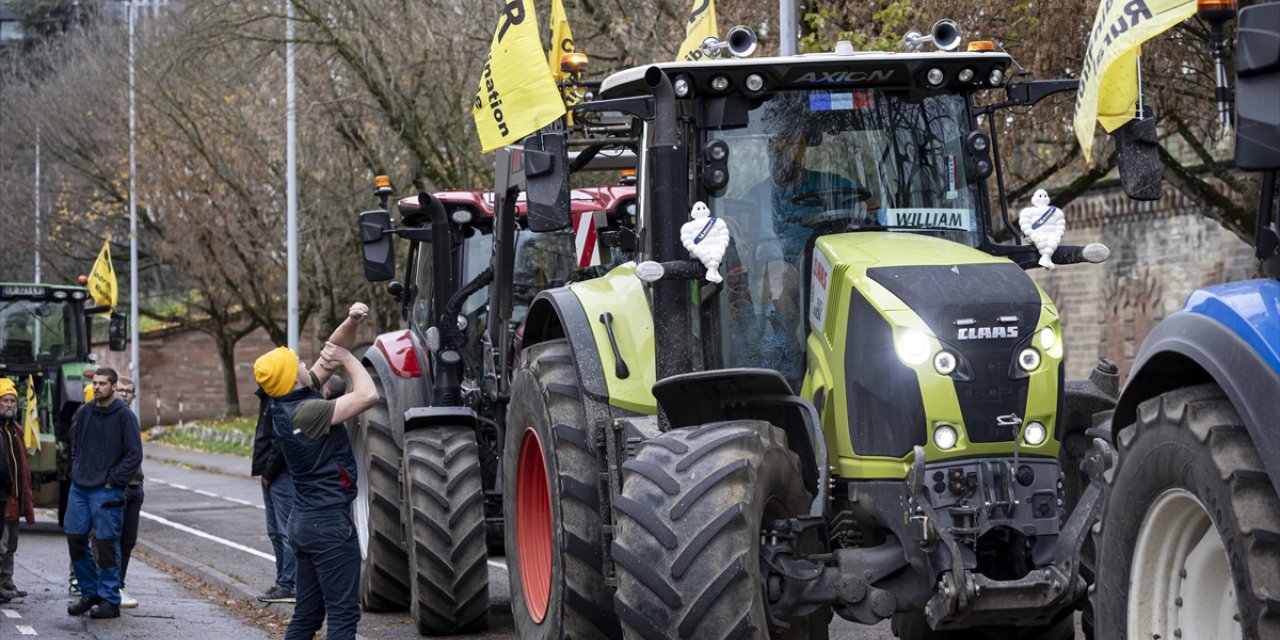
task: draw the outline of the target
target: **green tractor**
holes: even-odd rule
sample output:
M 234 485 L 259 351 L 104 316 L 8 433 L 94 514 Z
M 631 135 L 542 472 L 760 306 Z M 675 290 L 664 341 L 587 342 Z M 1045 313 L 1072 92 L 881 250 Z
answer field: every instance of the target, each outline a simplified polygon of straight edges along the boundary
M 37 507 L 57 507 L 60 525 L 65 511 L 70 469 L 69 450 L 66 446 L 66 430 L 75 411 L 84 401 L 83 387 L 92 380 L 83 373 L 94 366 L 90 353 L 92 315 L 110 308 L 95 306 L 85 287 L 22 283 L 0 283 L 0 375 L 12 378 L 19 390 L 19 416 L 27 415 L 27 397 L 35 397 L 37 404 L 40 447 L 28 453 L 34 502 Z M 124 350 L 125 315 L 112 315 L 109 339 L 113 350 Z
M 507 559 L 515 624 L 523 638 L 570 637 L 686 638 L 825 637 L 833 613 L 867 625 L 890 619 L 899 637 L 1074 637 L 1074 611 L 1085 606 L 1090 567 L 1086 538 L 1099 513 L 1111 451 L 1105 441 L 1088 436 L 1089 416 L 1114 402 L 1115 372 L 1103 363 L 1089 381 L 1066 383 L 1060 314 L 1027 273 L 1041 258 L 1034 246 L 994 241 L 995 215 L 1009 227 L 994 131 L 979 127 L 1055 92 L 1075 90 L 1075 81 L 1006 82 L 1012 60 L 985 42 L 967 52 L 859 53 L 843 42 L 831 54 L 666 63 L 620 71 L 604 80 L 594 100 L 575 107 L 575 121 L 589 123 L 594 113 L 623 112 L 635 118 L 634 153 L 641 159 L 638 216 L 640 259 L 595 279 L 541 292 L 530 307 L 512 380 L 503 454 Z M 569 163 L 560 131 L 544 130 L 524 141 L 530 205 L 554 214 Z M 1106 260 L 1105 246 L 1060 246 L 1051 256 L 1057 265 Z M 755 36 L 736 28 L 726 43 L 708 42 L 703 48 L 746 52 Z M 725 244 L 711 261 L 691 260 L 689 248 L 718 239 Z M 959 42 L 952 23 L 941 23 L 932 35 L 941 50 Z M 529 220 L 539 228 L 565 227 L 570 221 L 550 215 Z M 689 219 L 705 205 L 712 217 Z

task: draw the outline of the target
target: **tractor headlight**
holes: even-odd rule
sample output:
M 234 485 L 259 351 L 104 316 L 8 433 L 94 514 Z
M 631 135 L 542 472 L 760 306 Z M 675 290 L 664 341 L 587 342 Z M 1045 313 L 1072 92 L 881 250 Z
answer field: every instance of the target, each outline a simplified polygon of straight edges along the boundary
M 945 74 L 943 70 L 935 67 L 928 70 L 926 77 L 928 84 L 932 86 L 938 86 L 942 84 L 945 79 Z
M 936 371 L 942 375 L 949 375 L 954 372 L 957 366 L 957 359 L 955 355 L 948 351 L 944 350 L 938 352 L 934 357 L 933 363 Z
M 461 356 L 459 352 L 451 349 L 442 351 L 438 354 L 441 361 L 447 364 L 456 364 L 461 361 Z
M 686 77 L 678 77 L 673 84 L 674 91 L 677 97 L 683 98 L 689 96 L 691 89 L 691 85 L 689 79 Z
M 1033 421 L 1026 425 L 1023 431 L 1023 439 L 1025 443 L 1031 446 L 1037 446 L 1043 443 L 1047 437 L 1047 428 L 1042 423 Z
M 912 366 L 921 364 L 927 360 L 930 352 L 930 339 L 922 332 L 915 329 L 905 329 L 899 333 L 895 345 L 899 358 L 905 363 Z
M 1052 327 L 1046 326 L 1039 333 L 1039 344 L 1041 348 L 1046 351 L 1052 348 L 1056 341 L 1056 334 Z
M 1038 368 L 1041 362 L 1041 357 L 1039 351 L 1031 347 L 1027 347 L 1019 353 L 1017 362 L 1020 368 L 1027 372 L 1031 372 Z
M 955 447 L 958 442 L 958 433 L 954 427 L 946 424 L 940 424 L 935 427 L 933 435 L 933 440 L 936 447 L 941 450 L 949 450 Z

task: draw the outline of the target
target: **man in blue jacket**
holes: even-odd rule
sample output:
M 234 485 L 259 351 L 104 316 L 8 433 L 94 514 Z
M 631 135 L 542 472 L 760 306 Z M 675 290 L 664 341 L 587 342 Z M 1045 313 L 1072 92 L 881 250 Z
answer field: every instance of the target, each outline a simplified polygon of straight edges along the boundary
M 360 361 L 348 350 L 355 337 L 356 326 L 369 314 L 365 304 L 354 303 L 348 317 L 329 339 L 315 365 L 309 369 L 290 348 L 280 347 L 259 357 L 254 364 L 255 380 L 271 399 L 268 408 L 273 434 L 286 463 L 295 488 L 293 510 L 288 520 L 288 539 L 294 550 L 296 569 L 296 606 L 284 640 L 311 640 L 328 617 L 326 637 L 330 640 L 353 640 L 361 613 L 357 597 L 361 558 L 355 527 L 350 516 L 350 505 L 358 490 L 356 465 L 345 423 L 377 403 L 378 397 L 374 383 Z M 334 400 L 324 400 L 320 388 L 339 366 L 352 381 L 352 391 Z
M 72 564 L 81 589 L 81 599 L 68 606 L 68 615 L 78 616 L 88 612 L 91 618 L 115 618 L 120 616 L 120 538 L 127 486 L 141 468 L 142 452 L 139 424 L 135 415 L 115 393 L 118 376 L 114 368 L 100 367 L 93 372 L 94 403 L 89 409 L 77 412 L 72 428 L 71 446 L 71 485 L 64 523 Z M 94 532 L 92 556 L 88 551 L 90 530 Z

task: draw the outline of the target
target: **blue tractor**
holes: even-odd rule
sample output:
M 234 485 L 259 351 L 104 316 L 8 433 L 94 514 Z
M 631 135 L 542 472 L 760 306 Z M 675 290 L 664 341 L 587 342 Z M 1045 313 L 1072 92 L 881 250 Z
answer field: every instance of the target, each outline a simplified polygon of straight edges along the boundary
M 1277 224 L 1276 172 L 1280 167 L 1280 2 L 1240 9 L 1236 53 L 1236 164 L 1240 169 L 1263 172 L 1256 230 L 1256 249 L 1265 278 L 1208 287 L 1192 292 L 1181 309 L 1158 324 L 1144 341 L 1110 421 L 1112 439 L 1119 456 L 1117 466 L 1108 473 L 1108 500 L 1095 539 L 1099 559 L 1093 597 L 1095 627 L 1101 638 L 1280 639 L 1280 242 Z M 1226 51 L 1220 23 L 1235 11 L 1233 3 L 1216 3 L 1226 9 L 1207 17 L 1216 34 L 1215 50 Z M 1222 86 L 1218 99 L 1231 101 L 1232 91 Z

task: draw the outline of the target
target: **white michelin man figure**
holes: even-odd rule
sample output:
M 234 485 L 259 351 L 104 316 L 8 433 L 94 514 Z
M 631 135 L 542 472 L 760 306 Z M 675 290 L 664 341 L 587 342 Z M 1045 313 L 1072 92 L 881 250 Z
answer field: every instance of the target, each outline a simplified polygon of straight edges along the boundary
M 711 282 L 719 284 L 723 279 L 718 270 L 729 243 L 729 233 L 726 223 L 716 216 L 711 216 L 709 208 L 703 202 L 697 201 L 690 212 L 692 219 L 681 227 L 681 239 L 684 246 L 694 258 L 698 259 L 707 268 L 706 279 Z
M 1019 223 L 1023 234 L 1027 241 L 1035 246 L 1041 254 L 1039 265 L 1051 270 L 1056 267 L 1051 258 L 1058 247 L 1065 230 L 1065 216 L 1061 209 L 1051 204 L 1049 196 L 1044 189 L 1037 189 L 1032 198 L 1032 206 L 1024 208 L 1019 212 Z

